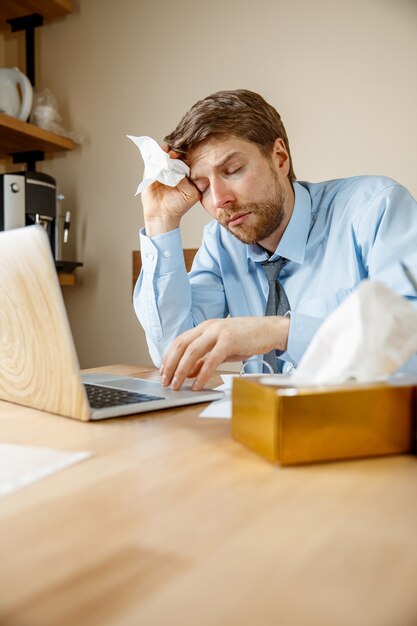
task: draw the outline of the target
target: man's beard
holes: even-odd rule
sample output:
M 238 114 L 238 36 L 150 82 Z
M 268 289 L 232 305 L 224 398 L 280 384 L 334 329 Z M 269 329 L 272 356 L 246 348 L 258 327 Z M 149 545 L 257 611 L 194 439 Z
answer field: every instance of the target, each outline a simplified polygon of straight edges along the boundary
M 264 240 L 274 233 L 281 225 L 285 217 L 284 204 L 284 192 L 282 187 L 275 172 L 273 172 L 274 176 L 274 190 L 272 194 L 259 202 L 254 203 L 236 204 L 230 205 L 220 213 L 217 218 L 220 224 L 234 236 L 242 242 L 249 244 L 257 243 Z M 256 218 L 256 224 L 251 224 L 243 223 L 231 228 L 226 223 L 235 216 L 251 212 Z

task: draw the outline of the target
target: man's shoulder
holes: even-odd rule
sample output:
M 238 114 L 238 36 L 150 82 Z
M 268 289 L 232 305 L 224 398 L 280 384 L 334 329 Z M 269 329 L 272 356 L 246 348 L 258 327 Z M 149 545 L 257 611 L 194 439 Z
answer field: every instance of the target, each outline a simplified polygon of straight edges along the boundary
M 310 193 L 313 213 L 324 211 L 330 211 L 334 214 L 342 214 L 349 215 L 362 214 L 365 208 L 370 205 L 380 197 L 381 198 L 386 194 L 390 194 L 395 188 L 401 188 L 400 184 L 392 178 L 386 176 L 370 175 L 362 175 L 340 179 L 336 179 L 315 183 L 300 181 L 300 184 Z
M 357 192 L 366 193 L 377 193 L 387 188 L 400 185 L 397 181 L 389 177 L 380 175 L 361 175 L 318 182 L 300 181 L 296 181 L 309 191 L 312 196 L 325 193 L 332 194 L 347 192 L 353 193 Z

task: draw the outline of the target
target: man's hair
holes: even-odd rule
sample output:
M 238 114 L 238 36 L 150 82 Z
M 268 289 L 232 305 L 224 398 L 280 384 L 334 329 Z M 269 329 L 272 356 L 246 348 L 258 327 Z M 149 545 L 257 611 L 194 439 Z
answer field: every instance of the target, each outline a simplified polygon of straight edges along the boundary
M 291 182 L 296 178 L 294 173 L 287 135 L 279 113 L 258 94 L 248 90 L 219 91 L 197 102 L 183 117 L 173 132 L 165 137 L 164 141 L 185 159 L 188 151 L 199 143 L 212 137 L 234 136 L 257 144 L 264 155 L 270 159 L 274 142 L 278 138 L 282 139 L 288 152 L 290 165 L 288 177 Z

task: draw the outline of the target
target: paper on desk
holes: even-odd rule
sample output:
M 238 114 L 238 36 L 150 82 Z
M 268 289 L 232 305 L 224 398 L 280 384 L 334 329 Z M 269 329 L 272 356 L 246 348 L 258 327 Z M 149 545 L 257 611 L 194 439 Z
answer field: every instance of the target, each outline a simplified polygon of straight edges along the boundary
M 238 374 L 222 374 L 221 376 L 223 384 L 215 388 L 217 390 L 223 391 L 225 396 L 220 400 L 212 401 L 199 415 L 199 417 L 210 418 L 217 418 L 230 419 L 232 416 L 232 392 L 233 378 L 241 375 L 237 373 Z M 259 374 L 244 374 L 243 377 L 259 376 Z
M 45 448 L 11 444 L 0 444 L 0 496 L 5 496 L 23 487 L 81 461 L 91 456 L 91 452 L 67 452 Z
M 213 401 L 199 414 L 199 417 L 204 418 L 211 418 L 230 419 L 232 414 L 232 401 L 230 396 L 230 398 Z
M 417 311 L 408 301 L 377 281 L 366 280 L 327 318 L 317 332 L 302 358 L 296 371 L 291 378 L 291 383 L 295 385 L 340 384 L 352 379 L 361 382 L 368 382 L 387 377 L 403 365 L 417 350 Z
M 158 181 L 168 186 L 174 187 L 185 177 L 189 174 L 189 168 L 181 159 L 171 159 L 168 155 L 153 138 L 145 136 L 135 137 L 137 136 L 126 135 L 137 146 L 141 153 L 145 165 L 143 179 L 139 185 L 135 195 L 140 193 L 154 182 Z
M 232 402 L 231 398 L 232 384 L 232 380 L 235 375 L 222 374 L 221 376 L 223 383 L 214 389 L 223 391 L 224 395 L 222 399 L 211 402 L 199 415 L 199 417 L 210 418 L 215 418 L 230 419 L 232 415 Z

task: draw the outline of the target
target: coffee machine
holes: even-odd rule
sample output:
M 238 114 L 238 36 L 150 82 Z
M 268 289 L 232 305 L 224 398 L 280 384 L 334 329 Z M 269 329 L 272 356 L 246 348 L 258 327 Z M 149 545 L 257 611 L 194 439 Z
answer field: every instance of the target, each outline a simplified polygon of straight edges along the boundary
M 70 212 L 66 211 L 62 216 L 61 204 L 62 196 L 57 195 L 57 188 L 55 179 L 51 176 L 37 171 L 25 171 L 21 172 L 0 174 L 0 230 L 7 230 L 34 224 L 39 224 L 44 228 L 48 235 L 57 269 L 63 271 L 71 271 L 77 266 L 82 264 L 65 259 L 65 245 L 68 239 L 70 224 Z

